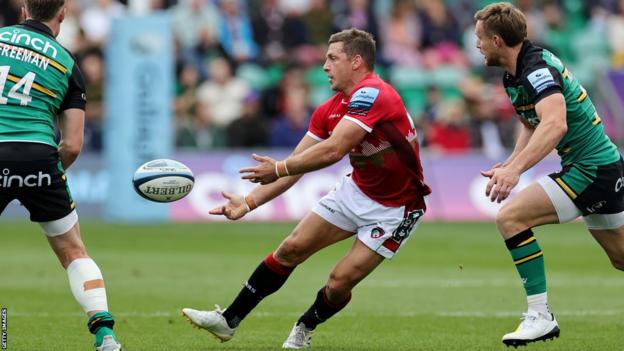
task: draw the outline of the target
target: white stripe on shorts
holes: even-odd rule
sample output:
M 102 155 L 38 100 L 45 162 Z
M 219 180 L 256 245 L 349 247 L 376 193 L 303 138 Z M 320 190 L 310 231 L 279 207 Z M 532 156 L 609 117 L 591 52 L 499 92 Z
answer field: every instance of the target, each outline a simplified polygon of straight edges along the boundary
M 547 176 L 543 176 L 537 181 L 547 194 L 556 210 L 559 219 L 559 223 L 563 223 L 571 221 L 575 219 L 581 215 L 581 212 L 567 195 L 551 177 Z
M 588 229 L 605 230 L 616 229 L 624 225 L 624 212 L 613 214 L 593 214 L 583 217 Z
M 38 222 L 48 237 L 53 237 L 62 235 L 68 232 L 78 221 L 78 215 L 75 209 L 66 216 L 60 219 L 52 221 L 46 222 Z

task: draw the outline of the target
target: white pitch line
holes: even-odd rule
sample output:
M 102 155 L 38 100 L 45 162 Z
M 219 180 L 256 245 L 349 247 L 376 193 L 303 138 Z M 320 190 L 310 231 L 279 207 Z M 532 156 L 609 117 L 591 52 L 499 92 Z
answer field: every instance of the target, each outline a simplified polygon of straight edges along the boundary
M 481 312 L 482 311 L 417 311 L 390 313 L 362 313 L 345 311 L 341 315 L 348 316 L 393 317 L 408 317 L 431 316 L 445 317 L 466 318 L 517 317 L 521 316 L 522 311 L 517 310 L 515 311 Z M 570 316 L 574 317 L 583 316 L 619 316 L 624 314 L 624 310 L 605 310 L 593 309 L 591 310 L 562 310 L 554 311 L 557 316 Z M 12 312 L 8 310 L 8 317 L 46 318 L 51 317 L 79 317 L 86 316 L 82 313 L 74 312 L 70 313 L 26 312 Z M 147 318 L 170 317 L 177 317 L 181 316 L 181 312 L 164 311 L 148 312 L 118 312 L 112 311 L 113 315 L 117 317 L 132 317 Z M 262 318 L 284 317 L 298 317 L 301 313 L 288 312 L 284 313 L 268 312 L 254 312 L 251 316 Z
M 415 278 L 412 280 L 405 280 L 401 279 L 391 280 L 371 280 L 362 283 L 362 286 L 383 287 L 397 288 L 414 287 L 462 288 L 471 287 L 515 287 L 521 285 L 519 277 L 518 279 L 421 279 Z M 585 287 L 589 286 L 610 287 L 624 287 L 624 279 L 585 279 L 579 280 L 563 279 L 550 279 L 547 286 L 554 287 Z

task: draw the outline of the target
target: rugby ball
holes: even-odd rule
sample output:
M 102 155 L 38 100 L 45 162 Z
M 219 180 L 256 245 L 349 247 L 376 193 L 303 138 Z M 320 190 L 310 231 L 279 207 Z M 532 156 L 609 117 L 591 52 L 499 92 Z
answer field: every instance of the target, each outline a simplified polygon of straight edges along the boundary
M 148 162 L 140 166 L 135 172 L 133 178 L 133 186 L 137 193 L 147 200 L 158 202 L 170 202 L 178 200 L 184 197 L 190 193 L 194 184 L 194 177 L 192 171 L 186 166 L 180 162 L 168 159 L 157 159 Z

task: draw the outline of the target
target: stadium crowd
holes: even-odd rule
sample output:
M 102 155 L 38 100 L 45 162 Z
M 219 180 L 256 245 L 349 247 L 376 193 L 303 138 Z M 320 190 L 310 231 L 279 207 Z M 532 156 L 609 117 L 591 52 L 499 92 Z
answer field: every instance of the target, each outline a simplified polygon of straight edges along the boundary
M 334 32 L 351 26 L 369 31 L 377 40 L 377 74 L 392 83 L 402 96 L 419 129 L 423 145 L 429 152 L 460 153 L 479 148 L 490 156 L 498 157 L 513 145 L 515 113 L 503 89 L 499 70 L 483 68 L 483 58 L 476 48 L 472 17 L 475 10 L 495 0 L 336 0 L 149 0 L 152 11 L 166 11 L 171 14 L 176 46 L 176 84 L 174 110 L 178 147 L 201 150 L 229 147 L 292 147 L 306 133 L 311 110 L 332 95 L 322 66 L 328 37 Z M 515 3 L 528 17 L 531 41 L 551 50 L 562 58 L 590 92 L 598 84 L 597 73 L 610 68 L 624 68 L 624 0 L 567 1 L 545 0 L 519 0 Z M 109 0 L 69 0 L 69 13 L 63 25 L 59 42 L 76 54 L 85 77 L 89 104 L 87 108 L 86 150 L 98 152 L 102 147 L 103 90 L 105 63 L 104 49 L 113 21 L 129 12 L 127 1 Z M 3 0 L 0 4 L 0 25 L 19 23 L 21 0 Z

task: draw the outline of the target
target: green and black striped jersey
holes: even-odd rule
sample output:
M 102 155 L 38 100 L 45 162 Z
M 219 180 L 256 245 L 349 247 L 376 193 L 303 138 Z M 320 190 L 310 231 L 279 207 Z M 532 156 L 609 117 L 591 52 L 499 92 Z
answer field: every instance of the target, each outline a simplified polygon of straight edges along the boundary
M 523 44 L 517 59 L 516 74 L 505 73 L 503 80 L 506 91 L 523 123 L 535 128 L 540 122 L 535 110 L 535 105 L 542 99 L 552 94 L 559 93 L 563 94 L 566 104 L 567 132 L 556 147 L 564 166 L 573 163 L 582 163 L 596 165 L 603 165 L 618 161 L 620 157 L 618 150 L 606 134 L 600 118 L 586 91 L 572 74 L 553 53 L 534 45 L 527 40 Z
M 0 142 L 21 141 L 45 143 L 56 147 L 54 132 L 54 121 L 59 112 L 72 108 L 85 109 L 86 101 L 83 77 L 72 55 L 55 40 L 50 29 L 45 25 L 36 21 L 28 20 L 19 25 L 0 28 Z

